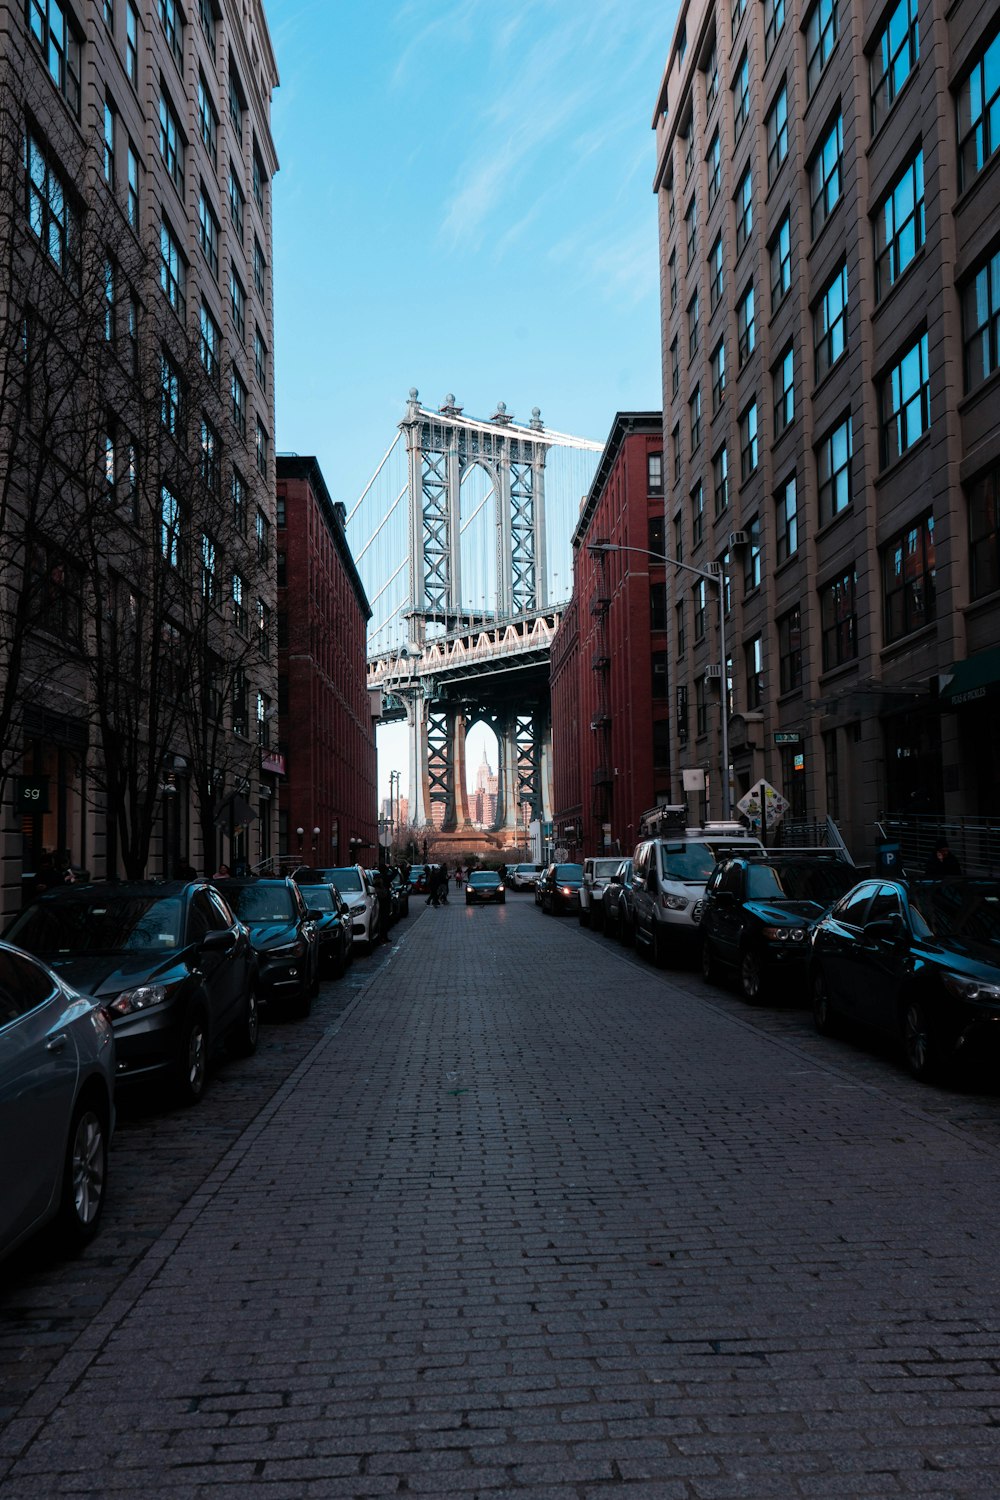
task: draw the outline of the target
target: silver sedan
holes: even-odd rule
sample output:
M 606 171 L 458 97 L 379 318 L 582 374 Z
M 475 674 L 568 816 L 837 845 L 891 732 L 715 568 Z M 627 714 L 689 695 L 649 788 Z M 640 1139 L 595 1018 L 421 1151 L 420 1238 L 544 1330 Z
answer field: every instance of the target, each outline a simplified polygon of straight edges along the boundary
M 96 1001 L 69 988 L 38 960 L 7 944 L 0 943 L 0 1256 L 49 1222 L 56 1219 L 60 1245 L 69 1252 L 77 1250 L 97 1232 L 106 1194 L 109 1143 L 114 1125 L 114 1040 L 111 1024 Z

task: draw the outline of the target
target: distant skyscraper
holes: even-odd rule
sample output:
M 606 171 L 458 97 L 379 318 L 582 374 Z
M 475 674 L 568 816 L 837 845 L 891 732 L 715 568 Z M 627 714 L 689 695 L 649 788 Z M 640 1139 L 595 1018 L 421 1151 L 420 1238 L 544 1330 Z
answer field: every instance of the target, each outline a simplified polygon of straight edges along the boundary
M 498 776 L 492 769 L 489 763 L 485 746 L 482 761 L 477 769 L 475 789 L 472 798 L 472 814 L 474 826 L 487 829 L 494 826 L 496 818 L 498 791 Z

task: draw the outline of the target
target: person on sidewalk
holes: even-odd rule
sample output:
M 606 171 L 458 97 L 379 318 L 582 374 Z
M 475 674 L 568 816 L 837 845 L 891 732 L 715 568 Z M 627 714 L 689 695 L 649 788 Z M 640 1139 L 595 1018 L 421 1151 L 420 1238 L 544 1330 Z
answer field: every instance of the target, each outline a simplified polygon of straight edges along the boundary
M 427 873 L 428 896 L 425 905 L 437 907 L 440 903 L 441 881 L 439 865 L 429 865 Z
M 961 876 L 962 870 L 958 860 L 950 850 L 947 839 L 942 835 L 937 841 L 925 865 L 924 878 L 930 880 L 939 880 Z

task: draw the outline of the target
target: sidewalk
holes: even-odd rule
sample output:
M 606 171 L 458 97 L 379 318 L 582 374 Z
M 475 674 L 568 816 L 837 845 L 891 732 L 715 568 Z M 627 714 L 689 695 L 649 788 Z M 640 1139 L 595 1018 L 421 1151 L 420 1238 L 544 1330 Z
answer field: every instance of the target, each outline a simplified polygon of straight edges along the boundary
M 504 909 L 421 908 L 398 949 L 241 1140 L 7 1430 L 0 1451 L 3 1500 L 72 1494 L 124 1497 L 251 1495 L 269 1500 L 371 1495 L 656 1500 L 887 1500 L 894 1496 L 991 1497 L 1000 1492 L 997 1260 L 998 1152 L 952 1128 L 909 1106 L 705 1004 L 695 975 L 662 975 L 513 896 Z

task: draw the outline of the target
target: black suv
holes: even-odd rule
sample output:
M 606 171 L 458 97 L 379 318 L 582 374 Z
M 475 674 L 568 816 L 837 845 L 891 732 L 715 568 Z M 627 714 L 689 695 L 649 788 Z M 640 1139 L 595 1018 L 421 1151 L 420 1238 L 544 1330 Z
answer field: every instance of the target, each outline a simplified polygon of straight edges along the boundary
M 724 858 L 717 864 L 707 884 L 700 924 L 703 976 L 713 983 L 723 968 L 737 973 L 742 996 L 750 1003 L 760 1003 L 769 987 L 781 980 L 807 985 L 812 929 L 829 908 L 858 881 L 858 869 L 833 853 L 814 852 Z
M 308 909 L 303 894 L 295 880 L 286 877 L 262 879 L 221 879 L 213 883 L 249 930 L 259 969 L 259 993 L 261 1001 L 296 1017 L 308 1015 L 313 998 L 319 991 L 320 944 L 315 921 L 323 915 L 318 909 Z

